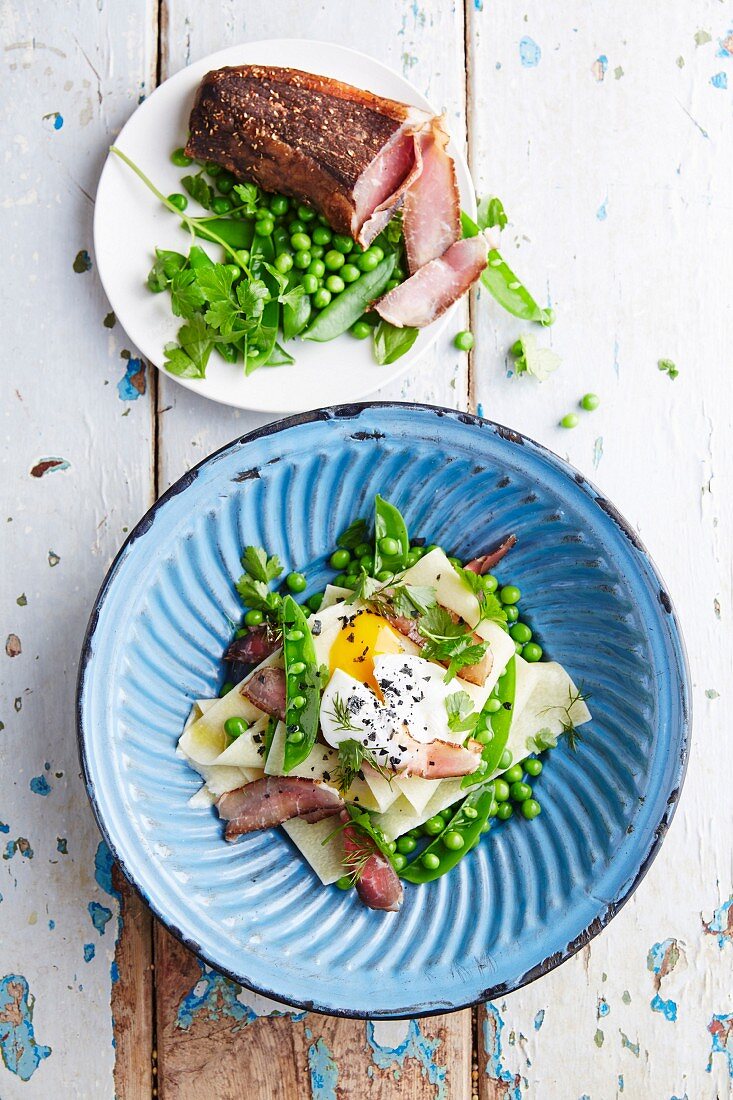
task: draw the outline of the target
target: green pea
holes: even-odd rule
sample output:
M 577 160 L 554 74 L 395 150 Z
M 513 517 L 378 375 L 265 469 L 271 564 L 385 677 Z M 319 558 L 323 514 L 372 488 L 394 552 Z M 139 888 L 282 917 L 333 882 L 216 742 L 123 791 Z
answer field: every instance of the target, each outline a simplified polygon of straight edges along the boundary
M 188 199 L 184 194 L 178 193 L 173 193 L 168 196 L 168 202 L 172 204 L 177 210 L 183 211 L 188 207 Z
M 225 264 L 227 270 L 234 280 L 238 279 L 241 275 L 241 269 L 236 265 L 232 263 Z
M 170 158 L 173 164 L 178 167 L 187 167 L 191 165 L 193 161 L 185 152 L 184 147 L 179 147 L 171 153 Z
M 294 677 L 301 675 L 305 670 L 306 666 L 304 662 L 300 661 L 296 661 L 291 664 L 288 670 L 289 674 Z
M 215 179 L 223 170 L 220 165 L 212 162 L 206 163 L 206 170 L 209 176 Z
M 389 842 L 387 846 L 390 852 L 395 853 L 397 849 L 396 842 L 396 840 L 394 840 Z
M 384 555 L 390 557 L 397 555 L 400 551 L 400 545 L 397 539 L 387 536 L 385 536 L 379 540 L 379 548 Z
M 543 653 L 541 646 L 534 642 L 530 642 L 523 647 L 522 656 L 527 662 L 534 663 L 541 660 Z
M 384 257 L 384 251 L 380 246 L 376 245 L 370 246 L 370 250 L 377 258 L 379 263 Z
M 412 837 L 418 841 L 422 835 L 420 827 L 418 827 L 408 831 L 406 835 Z
M 512 754 L 509 749 L 505 749 L 500 758 L 498 763 L 498 767 L 504 770 L 509 768 L 512 764 Z
M 316 245 L 312 245 L 310 250 L 312 256 L 314 260 L 319 260 L 323 257 L 325 250 L 323 246 Z
M 340 234 L 334 234 L 332 242 L 334 248 L 343 254 L 347 254 L 353 250 L 353 241 L 350 237 Z
M 338 573 L 333 579 L 333 585 L 337 587 L 347 587 L 347 582 L 348 578 L 345 573 Z
M 393 270 L 393 277 L 400 281 L 404 280 L 406 276 L 406 272 L 404 268 L 400 265 L 396 264 Z
M 508 800 L 510 795 L 510 791 L 509 784 L 502 779 L 496 779 L 494 782 L 494 797 L 497 802 L 504 802 Z
M 287 197 L 283 195 L 273 195 L 270 199 L 269 206 L 272 213 L 276 216 L 281 216 L 287 213 L 290 205 Z
M 359 559 L 365 556 L 370 555 L 372 550 L 372 546 L 368 543 L 364 542 L 357 545 L 354 551 L 354 556 Z
M 493 733 L 488 729 L 482 729 L 474 732 L 473 737 L 479 744 L 486 745 L 493 739 Z
M 461 849 L 465 846 L 465 841 L 459 832 L 450 829 L 443 838 L 443 843 L 448 850 L 453 851 L 457 851 Z
M 322 246 L 330 243 L 332 239 L 332 233 L 329 228 L 318 224 L 313 230 L 312 235 L 313 242 L 317 245 Z
M 521 765 L 515 764 L 509 768 L 502 777 L 506 783 L 511 784 L 521 781 L 523 775 L 523 771 Z
M 411 544 L 410 548 L 410 552 L 415 554 L 419 560 L 421 558 L 426 554 L 426 547 L 415 544 Z
M 311 239 L 309 235 L 305 233 L 298 232 L 291 235 L 290 240 L 291 245 L 294 251 L 308 250 L 311 245 Z
M 496 591 L 498 584 L 497 578 L 491 573 L 483 575 L 482 580 L 482 587 L 487 593 L 492 594 Z
M 293 258 L 291 254 L 287 252 L 284 252 L 275 258 L 275 268 L 282 274 L 286 274 L 293 268 Z
M 350 890 L 353 886 L 353 880 L 349 875 L 340 877 L 335 883 L 335 886 L 339 889 L 345 891 Z
M 523 782 L 515 782 L 511 784 L 510 793 L 510 798 L 516 803 L 520 803 L 525 801 L 531 797 L 532 793 L 532 789 L 530 785 Z
M 396 871 L 401 871 L 407 864 L 407 857 L 403 854 L 398 852 L 392 856 L 392 863 Z
M 454 345 L 459 350 L 467 352 L 471 350 L 474 344 L 474 338 L 471 332 L 464 330 L 457 333 L 454 339 Z
M 504 607 L 505 615 L 506 613 L 507 622 L 513 622 L 517 620 L 519 615 L 519 610 L 516 606 L 508 605 Z
M 437 870 L 440 864 L 440 860 L 436 853 L 426 852 L 421 858 L 424 867 L 429 870 Z
M 441 817 L 445 820 L 449 820 L 453 817 L 454 813 L 453 807 L 449 806 L 440 811 L 439 812 Z
M 227 197 L 218 197 L 212 200 L 211 207 L 212 211 L 218 215 L 224 215 L 228 213 L 232 210 L 232 203 Z
M 230 717 L 225 721 L 224 726 L 225 733 L 231 738 L 235 739 L 245 733 L 249 728 L 249 724 L 243 717 Z
M 508 802 L 503 802 L 498 806 L 497 816 L 499 820 L 505 821 L 512 817 L 513 813 L 513 806 Z
M 492 697 L 487 700 L 485 707 L 488 713 L 497 713 L 501 708 L 502 704 L 498 698 Z
M 302 221 L 292 220 L 290 223 L 290 233 L 293 234 L 306 231 L 306 226 Z
M 527 625 L 521 622 L 517 622 L 509 631 L 510 635 L 514 641 L 523 644 L 525 644 L 532 640 L 532 631 Z
M 325 253 L 324 259 L 325 267 L 331 271 L 338 271 L 345 263 L 344 255 L 339 251 L 332 249 Z
M 431 552 L 439 548 L 437 544 L 430 544 L 424 548 L 426 554 Z
M 560 419 L 560 426 L 566 429 L 571 429 L 576 428 L 579 422 L 579 418 L 576 413 L 568 413 Z
M 374 567 L 374 557 L 370 554 L 366 554 L 360 557 L 360 565 L 370 576 L 373 571 Z
M 307 273 L 303 275 L 301 282 L 306 294 L 312 295 L 317 292 L 319 285 L 319 280 L 315 274 Z
M 233 682 L 226 680 L 220 689 L 219 693 L 219 697 L 223 697 L 227 695 L 235 686 Z
M 524 801 L 521 805 L 521 812 L 524 818 L 528 820 L 531 820 L 537 817 L 541 812 L 541 804 L 536 800 L 531 798 Z
M 322 260 L 318 259 L 312 260 L 312 261 L 307 270 L 309 274 L 313 275 L 320 279 L 325 275 L 325 266 Z
M 228 195 L 232 190 L 235 182 L 231 174 L 223 172 L 217 180 L 217 187 L 221 194 Z
M 303 204 L 300 204 L 297 209 L 298 217 L 304 222 L 310 222 L 316 218 L 316 213 L 309 207 Z
M 298 642 L 303 640 L 304 634 L 301 630 L 295 629 L 287 632 L 285 636 L 287 641 L 292 642 Z
M 352 283 L 358 280 L 361 274 L 358 268 L 354 264 L 346 263 L 340 270 L 341 276 L 345 283 Z
M 400 837 L 397 841 L 397 851 L 404 855 L 409 855 L 414 851 L 417 845 L 417 841 L 414 837 L 407 835 Z
M 286 578 L 286 585 L 290 591 L 297 594 L 305 590 L 307 583 L 306 577 L 301 572 L 290 572 Z
M 346 568 L 351 561 L 351 555 L 348 549 L 337 549 L 332 554 L 329 561 L 332 568 L 338 570 L 342 570 Z
M 250 251 L 243 249 L 236 251 L 236 255 L 238 263 L 244 268 L 248 267 L 251 259 Z
M 489 811 L 489 817 L 491 818 L 497 816 L 498 811 L 499 807 L 499 803 L 493 798 Z
M 463 814 L 466 818 L 471 819 L 475 819 L 478 815 L 478 811 L 474 807 L 470 806 L 466 806 L 463 810 Z
M 392 580 L 394 575 L 393 572 L 388 569 L 384 569 L 379 571 L 376 575 L 376 579 L 382 583 L 386 583 Z
M 425 835 L 432 836 L 436 836 L 441 833 L 445 825 L 444 821 L 440 815 L 437 815 L 424 822 L 422 828 Z
M 394 289 L 400 285 L 400 281 L 392 277 L 387 283 L 385 288 L 385 292 L 388 292 Z
M 298 744 L 302 742 L 304 738 L 304 733 L 298 727 L 287 733 L 287 741 L 293 744 Z
M 540 775 L 543 769 L 543 764 L 538 758 L 528 758 L 524 763 L 525 772 L 532 777 L 536 777 Z
M 406 567 L 409 568 L 416 564 L 419 559 L 419 557 L 414 550 L 409 550 L 406 556 Z
M 305 697 L 301 695 L 297 695 L 292 699 L 291 706 L 296 710 L 302 709 L 305 705 L 306 701 Z
M 325 283 L 326 288 L 336 295 L 345 289 L 345 284 L 342 278 L 337 275 L 332 275 L 326 278 Z
M 316 593 L 306 601 L 308 607 L 314 612 L 318 612 L 321 606 L 323 599 L 323 593 Z
M 274 230 L 274 221 L 269 218 L 263 218 L 255 223 L 254 230 L 255 234 L 259 236 L 266 237 L 270 236 Z
M 262 611 L 258 609 L 250 609 L 245 615 L 244 619 L 246 626 L 251 627 L 259 626 L 263 621 L 264 616 Z
M 513 585 L 502 586 L 499 595 L 502 603 L 512 605 L 518 603 L 521 597 L 521 592 L 519 588 Z
M 295 267 L 304 270 L 308 268 L 312 261 L 312 257 L 309 250 L 300 250 L 295 253 L 294 262 Z
M 581 407 L 586 411 L 594 411 L 599 407 L 600 401 L 599 397 L 593 393 L 587 393 L 582 398 L 580 402 Z
M 312 297 L 313 306 L 317 309 L 323 309 L 331 302 L 331 294 L 329 290 L 324 287 L 320 287 Z
M 368 272 L 374 270 L 381 260 L 373 248 L 368 249 L 357 258 L 356 265 L 361 272 Z
M 366 322 L 358 319 L 351 327 L 349 331 L 352 335 L 361 340 L 368 338 L 371 334 L 371 326 Z

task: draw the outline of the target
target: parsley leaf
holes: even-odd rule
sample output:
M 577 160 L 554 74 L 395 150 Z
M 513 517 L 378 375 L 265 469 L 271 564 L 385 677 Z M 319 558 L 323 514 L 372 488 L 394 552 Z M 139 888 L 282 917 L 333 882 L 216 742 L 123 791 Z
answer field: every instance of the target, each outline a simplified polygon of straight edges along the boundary
M 659 371 L 667 373 L 669 378 L 673 380 L 679 375 L 679 370 L 673 361 L 667 358 L 663 358 L 658 360 L 657 364 Z
M 236 295 L 240 308 L 248 319 L 259 320 L 262 316 L 265 303 L 270 300 L 270 291 L 262 279 L 252 279 L 248 282 L 240 282 L 236 289 Z
M 404 617 L 415 618 L 425 613 L 436 604 L 436 590 L 430 586 L 421 586 L 406 584 L 395 586 L 392 596 L 392 601 L 397 614 Z
M 505 624 L 507 620 L 506 612 L 499 599 L 494 595 L 485 591 L 481 576 L 472 571 L 456 566 L 456 571 L 463 582 L 469 588 L 476 598 L 479 606 L 480 622 L 491 621 L 501 625 Z
M 181 180 L 181 184 L 191 197 L 207 210 L 211 210 L 211 204 L 214 196 L 212 189 L 205 180 L 201 174 L 190 176 L 184 176 Z
M 448 720 L 448 727 L 453 732 L 474 731 L 479 715 L 474 711 L 471 697 L 464 690 L 459 690 L 446 697 L 445 704 Z
M 462 622 L 454 622 L 448 611 L 436 604 L 421 617 L 418 623 L 419 632 L 427 639 L 422 656 L 447 665 L 445 681 L 449 682 L 463 668 L 480 663 L 484 656 L 488 647 L 488 643 L 476 640 L 471 630 Z
M 172 312 L 177 316 L 190 319 L 199 308 L 204 305 L 205 300 L 204 295 L 197 281 L 196 273 L 191 268 L 183 268 L 175 272 L 170 284 Z
M 534 334 L 528 333 L 521 336 L 511 348 L 511 353 L 515 358 L 514 370 L 516 374 L 529 374 L 541 381 L 545 380 L 557 369 L 561 362 L 560 358 L 555 352 L 548 348 L 539 348 Z
M 236 184 L 233 188 L 233 193 L 243 206 L 244 213 L 248 215 L 253 216 L 256 212 L 261 194 L 259 188 L 253 183 Z
M 165 349 L 165 367 L 170 373 L 179 377 L 190 378 L 200 378 L 204 376 L 199 368 L 182 348 L 173 345 Z
M 369 532 L 367 522 L 363 519 L 355 519 L 349 526 L 337 539 L 337 546 L 351 550 L 355 549 L 359 544 L 369 541 Z
M 508 218 L 504 209 L 503 204 L 499 198 L 490 196 L 485 196 L 479 203 L 477 213 L 477 222 L 480 229 L 497 227 L 502 230 L 507 224 Z
M 198 282 L 205 300 L 211 303 L 230 300 L 234 277 L 230 269 L 225 264 L 213 264 L 201 268 L 198 272 Z
M 156 260 L 147 277 L 147 287 L 156 294 L 167 289 L 176 273 L 185 267 L 187 261 L 186 257 L 177 252 L 156 248 Z
M 213 345 L 209 331 L 202 315 L 195 313 L 178 331 L 179 348 L 173 345 L 165 349 L 166 367 L 170 372 L 181 377 L 205 378 L 206 368 Z
M 267 584 L 281 575 L 283 570 L 278 557 L 275 555 L 268 557 L 265 551 L 262 547 L 247 545 L 242 556 L 242 564 L 245 570 L 253 579 Z

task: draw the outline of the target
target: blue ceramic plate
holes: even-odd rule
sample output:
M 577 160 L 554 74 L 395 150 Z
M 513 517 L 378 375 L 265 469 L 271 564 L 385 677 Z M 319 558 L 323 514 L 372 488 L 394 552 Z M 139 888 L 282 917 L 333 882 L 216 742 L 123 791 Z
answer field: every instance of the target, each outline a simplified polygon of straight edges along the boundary
M 688 674 L 678 627 L 666 589 L 636 534 L 594 487 L 554 455 L 515 432 L 465 414 L 417 405 L 365 404 L 312 412 L 262 428 L 210 457 L 168 491 L 133 531 L 110 571 L 94 608 L 83 651 L 78 692 L 81 755 L 90 796 L 102 830 L 127 876 L 171 931 L 213 966 L 272 998 L 328 1013 L 373 1017 L 408 1016 L 452 1010 L 513 990 L 568 958 L 604 927 L 637 886 L 666 832 L 683 780 L 688 741 Z M 369 508 L 377 491 L 402 508 L 411 529 L 466 559 L 513 531 L 520 537 L 504 570 L 522 588 L 524 611 L 547 655 L 562 662 L 592 696 L 593 719 L 574 753 L 564 743 L 553 752 L 537 786 L 544 813 L 532 824 L 518 819 L 499 826 L 449 875 L 430 885 L 410 886 L 399 914 L 369 912 L 352 893 L 323 887 L 280 830 L 254 834 L 228 846 L 214 810 L 191 810 L 186 804 L 200 780 L 173 752 L 193 699 L 217 694 L 222 678 L 222 655 L 241 610 L 234 587 L 242 545 L 256 542 L 279 554 L 288 570 L 308 564 L 309 592 L 321 588 L 330 575 L 325 562 L 340 530 Z

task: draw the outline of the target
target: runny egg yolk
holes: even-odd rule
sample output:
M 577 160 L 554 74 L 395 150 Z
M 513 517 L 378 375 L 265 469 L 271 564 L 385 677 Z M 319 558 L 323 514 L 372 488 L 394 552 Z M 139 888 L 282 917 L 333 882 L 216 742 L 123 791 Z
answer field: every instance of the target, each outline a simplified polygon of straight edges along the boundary
M 343 625 L 331 647 L 329 655 L 330 674 L 340 669 L 362 683 L 366 684 L 382 696 L 374 677 L 374 657 L 386 654 L 397 654 L 404 651 L 399 638 L 386 619 L 370 611 L 359 611 Z

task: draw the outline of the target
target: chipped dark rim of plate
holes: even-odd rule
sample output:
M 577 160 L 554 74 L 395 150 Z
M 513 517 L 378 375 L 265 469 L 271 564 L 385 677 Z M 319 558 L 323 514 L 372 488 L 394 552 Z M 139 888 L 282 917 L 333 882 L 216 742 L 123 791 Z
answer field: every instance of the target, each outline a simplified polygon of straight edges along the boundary
M 686 775 L 690 745 L 691 711 L 689 662 L 677 615 L 657 567 L 633 527 L 586 477 L 548 448 L 520 432 L 474 414 L 424 403 L 366 401 L 328 407 L 292 415 L 265 425 L 237 438 L 213 452 L 194 466 L 160 496 L 131 531 L 114 559 L 93 604 L 80 656 L 75 705 L 78 749 L 84 784 L 101 834 L 126 879 L 153 914 L 178 941 L 215 970 L 244 988 L 294 1008 L 337 1017 L 356 1019 L 412 1019 L 444 1014 L 472 1007 L 516 991 L 555 969 L 591 942 L 611 921 L 636 891 L 657 855 L 676 810 Z M 658 600 L 670 619 L 680 652 L 681 726 L 681 746 L 674 786 L 667 798 L 665 809 L 655 827 L 651 842 L 630 885 L 562 951 L 553 953 L 514 981 L 488 987 L 478 997 L 449 1006 L 415 1005 L 411 1010 L 399 1013 L 353 1012 L 321 1005 L 316 1001 L 298 1001 L 287 998 L 280 992 L 249 983 L 245 977 L 222 967 L 170 921 L 138 884 L 112 842 L 105 824 L 88 768 L 83 727 L 82 698 L 86 669 L 92 655 L 92 642 L 100 612 L 121 560 L 130 546 L 149 532 L 158 511 L 173 497 L 186 490 L 195 480 L 200 469 L 225 452 L 244 447 L 250 442 L 299 426 L 320 421 L 357 419 L 366 409 L 393 409 L 429 411 L 439 418 L 447 417 L 480 430 L 488 430 L 510 444 L 518 446 L 528 445 L 550 458 L 561 471 L 573 479 L 589 498 L 611 518 L 624 536 L 646 560 L 659 584 Z

